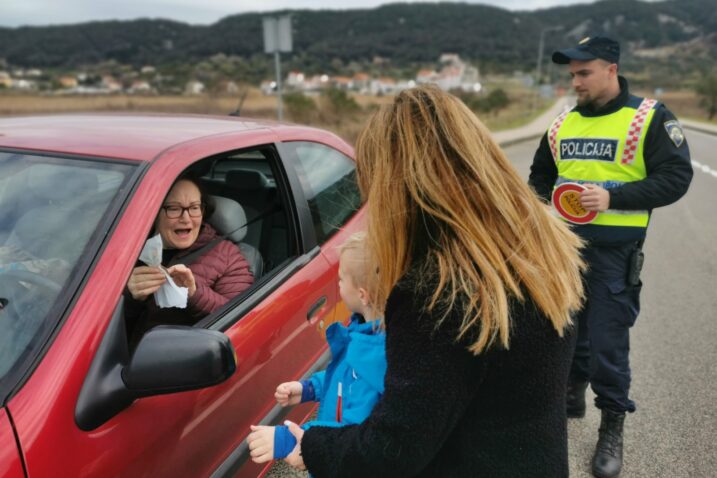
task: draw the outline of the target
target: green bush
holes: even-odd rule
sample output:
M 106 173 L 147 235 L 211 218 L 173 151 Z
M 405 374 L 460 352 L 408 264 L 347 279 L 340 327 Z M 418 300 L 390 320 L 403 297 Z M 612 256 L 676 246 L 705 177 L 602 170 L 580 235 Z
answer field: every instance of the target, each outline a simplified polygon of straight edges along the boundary
M 715 71 L 705 73 L 695 86 L 695 90 L 701 99 L 701 106 L 707 110 L 708 118 L 711 121 L 717 113 L 717 70 Z
M 301 93 L 290 93 L 284 95 L 283 98 L 284 103 L 287 113 L 292 121 L 299 123 L 311 123 L 316 119 L 318 110 L 316 104 L 312 98 L 308 97 Z
M 496 113 L 505 108 L 510 104 L 510 99 L 505 91 L 500 88 L 498 88 L 491 91 L 485 96 L 473 93 L 461 92 L 456 92 L 456 95 L 473 111 L 479 113 Z
M 326 101 L 327 104 L 334 113 L 339 115 L 346 114 L 352 114 L 361 110 L 361 108 L 357 102 L 351 97 L 350 97 L 346 91 L 335 88 L 329 88 L 322 93 L 322 95 Z

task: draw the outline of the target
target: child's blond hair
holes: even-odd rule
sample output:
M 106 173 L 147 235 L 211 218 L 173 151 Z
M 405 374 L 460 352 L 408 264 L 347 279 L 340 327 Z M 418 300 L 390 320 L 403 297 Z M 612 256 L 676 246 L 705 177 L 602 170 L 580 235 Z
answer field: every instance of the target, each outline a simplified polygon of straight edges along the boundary
M 367 248 L 366 232 L 357 232 L 348 237 L 339 247 L 340 258 L 344 264 L 344 272 L 355 287 L 364 289 L 368 292 L 370 300 L 370 305 L 375 309 L 381 310 L 376 304 L 377 268 L 372 266 L 373 262 L 370 254 Z M 350 260 L 345 259 L 350 253 Z

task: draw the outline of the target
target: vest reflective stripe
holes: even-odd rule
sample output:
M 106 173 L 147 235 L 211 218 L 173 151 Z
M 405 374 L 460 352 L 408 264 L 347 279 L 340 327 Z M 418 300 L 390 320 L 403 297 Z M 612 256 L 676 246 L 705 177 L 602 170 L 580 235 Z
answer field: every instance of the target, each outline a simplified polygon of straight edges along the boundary
M 641 103 L 631 123 L 626 140 L 621 160 L 623 164 L 631 164 L 634 160 L 636 151 L 642 136 L 647 116 L 657 102 L 656 100 L 645 98 Z
M 596 117 L 585 117 L 574 111 L 561 114 L 552 124 L 548 134 L 548 141 L 558 170 L 559 178 L 555 186 L 565 182 L 590 183 L 601 185 L 608 190 L 626 183 L 644 179 L 647 174 L 643 156 L 644 138 L 654 112 L 655 100 L 645 98 L 638 108 L 624 107 L 612 114 Z M 649 216 L 647 211 L 619 210 L 610 210 L 599 213 L 591 225 L 616 226 L 647 227 Z
M 548 137 L 549 145 L 553 155 L 554 160 L 557 156 L 557 134 L 565 119 L 570 112 L 570 110 L 566 110 L 557 117 L 554 121 L 550 128 Z

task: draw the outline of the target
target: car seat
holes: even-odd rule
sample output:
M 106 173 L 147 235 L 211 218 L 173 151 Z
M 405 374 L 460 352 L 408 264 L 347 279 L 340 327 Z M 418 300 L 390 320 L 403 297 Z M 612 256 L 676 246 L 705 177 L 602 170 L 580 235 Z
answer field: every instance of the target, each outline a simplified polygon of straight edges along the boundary
M 247 223 L 247 218 L 243 208 L 239 203 L 231 199 L 220 196 L 209 196 L 215 205 L 215 210 L 208 221 L 217 231 L 221 235 L 238 245 L 242 254 L 246 259 L 250 265 L 250 269 L 256 281 L 263 273 L 263 259 L 258 249 L 252 245 L 244 242 L 248 230 Z

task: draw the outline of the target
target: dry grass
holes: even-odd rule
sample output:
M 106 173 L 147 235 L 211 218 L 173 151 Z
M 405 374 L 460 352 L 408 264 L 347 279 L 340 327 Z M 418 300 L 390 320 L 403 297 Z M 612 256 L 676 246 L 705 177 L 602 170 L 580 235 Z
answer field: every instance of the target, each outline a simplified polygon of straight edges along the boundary
M 678 118 L 690 119 L 705 122 L 709 122 L 706 110 L 700 106 L 700 98 L 692 91 L 685 90 L 668 92 L 661 95 L 658 99 L 664 103 Z M 637 94 L 641 96 L 654 97 L 654 92 L 638 92 Z M 712 123 L 717 124 L 717 118 L 713 118 Z
M 15 95 L 5 94 L 0 97 L 0 115 L 51 114 L 65 112 L 94 112 L 101 111 L 185 113 L 206 114 L 226 114 L 237 109 L 239 101 L 236 97 L 220 97 L 207 95 L 189 96 L 150 96 L 128 95 L 66 96 L 44 95 Z M 247 112 L 251 111 L 262 117 L 273 116 L 276 102 L 275 98 L 266 97 L 262 95 L 249 93 L 244 103 Z
M 0 116 L 20 115 L 55 114 L 70 112 L 151 112 L 225 115 L 237 109 L 240 101 L 238 97 L 206 95 L 187 96 L 117 95 L 75 96 L 14 94 L 9 92 L 0 94 Z M 322 102 L 315 98 L 318 110 L 323 113 L 302 122 L 307 124 L 332 131 L 352 143 L 356 140 L 357 136 L 376 107 L 392 102 L 392 97 L 386 96 L 382 97 L 355 95 L 354 98 L 362 110 L 349 117 L 333 115 L 322 110 Z M 509 91 L 512 101 L 509 107 L 497 113 L 479 115 L 482 121 L 490 128 L 495 130 L 515 127 L 525 123 L 537 115 L 546 105 L 545 100 L 531 109 L 531 98 L 524 92 Z M 276 119 L 276 98 L 272 96 L 265 96 L 257 89 L 249 89 L 241 108 L 242 116 L 267 119 Z M 291 122 L 297 120 L 286 114 L 284 119 Z

